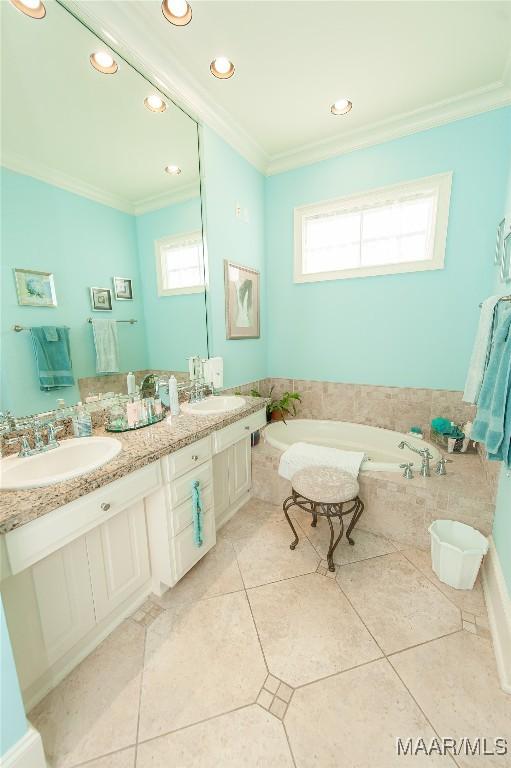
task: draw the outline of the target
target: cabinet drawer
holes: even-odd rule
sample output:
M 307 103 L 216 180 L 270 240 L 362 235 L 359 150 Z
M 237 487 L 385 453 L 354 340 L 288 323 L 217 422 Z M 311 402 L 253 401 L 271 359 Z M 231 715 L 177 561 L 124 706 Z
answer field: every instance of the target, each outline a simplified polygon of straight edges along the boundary
M 264 408 L 259 411 L 236 422 L 218 431 L 213 433 L 213 454 L 218 453 L 229 447 L 266 424 L 266 410 Z
M 191 497 L 170 512 L 170 532 L 171 536 L 175 536 L 192 524 L 192 504 Z M 211 483 L 201 490 L 201 494 L 203 510 L 206 515 L 213 507 L 213 486 Z
M 211 458 L 211 440 L 209 436 L 169 455 L 162 460 L 163 472 L 163 477 L 165 482 L 172 481 L 197 466 Z
M 72 541 L 108 519 L 139 499 L 148 495 L 161 484 L 160 462 L 155 462 L 144 467 L 75 500 L 5 535 L 5 540 L 12 574 L 16 574 Z
M 210 461 L 192 470 L 166 486 L 166 492 L 168 495 L 171 510 L 173 510 L 187 500 L 191 498 L 192 492 L 192 482 L 198 480 L 202 490 L 212 482 L 212 465 Z
M 209 512 L 204 515 L 203 522 L 203 546 L 197 547 L 194 540 L 194 532 L 193 525 L 189 526 L 171 541 L 171 554 L 175 570 L 174 575 L 175 581 L 179 580 L 188 570 L 193 567 L 216 542 L 215 521 L 213 512 Z

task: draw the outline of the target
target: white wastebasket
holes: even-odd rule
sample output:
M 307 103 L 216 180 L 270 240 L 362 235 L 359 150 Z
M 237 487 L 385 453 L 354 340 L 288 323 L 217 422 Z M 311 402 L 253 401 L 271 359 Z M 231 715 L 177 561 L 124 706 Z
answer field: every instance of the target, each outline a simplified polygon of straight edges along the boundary
M 488 549 L 488 540 L 480 532 L 468 525 L 453 520 L 436 520 L 430 525 L 432 566 L 435 573 L 441 581 L 456 589 L 473 589 L 482 560 Z

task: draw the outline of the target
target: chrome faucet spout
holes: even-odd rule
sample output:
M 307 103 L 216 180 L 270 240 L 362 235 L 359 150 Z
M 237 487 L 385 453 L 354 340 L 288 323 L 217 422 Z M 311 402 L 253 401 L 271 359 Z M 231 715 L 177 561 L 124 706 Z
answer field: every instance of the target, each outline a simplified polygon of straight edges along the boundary
M 398 448 L 403 449 L 406 447 L 408 448 L 422 457 L 422 462 L 421 466 L 420 473 L 423 477 L 430 477 L 431 475 L 429 462 L 434 457 L 431 453 L 428 448 L 418 449 L 413 446 L 406 441 L 402 441 L 398 444 Z

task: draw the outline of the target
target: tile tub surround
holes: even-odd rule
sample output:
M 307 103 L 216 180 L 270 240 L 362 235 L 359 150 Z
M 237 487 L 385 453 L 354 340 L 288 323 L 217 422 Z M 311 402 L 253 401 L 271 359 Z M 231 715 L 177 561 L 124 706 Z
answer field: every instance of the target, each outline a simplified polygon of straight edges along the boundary
M 268 378 L 258 383 L 265 395 L 273 385 L 273 397 L 278 398 L 286 391 L 297 391 L 302 396 L 302 401 L 297 403 L 297 418 L 326 419 L 349 421 L 390 429 L 407 433 L 412 425 L 422 427 L 425 435 L 429 436 L 431 419 L 441 416 L 461 424 L 475 418 L 475 407 L 462 401 L 462 392 L 458 391 L 377 386 L 358 384 L 279 378 Z
M 304 574 L 289 546 L 279 554 L 285 567 L 281 574 L 262 571 L 258 586 L 249 587 L 252 565 L 245 552 L 281 547 L 282 508 L 252 499 L 220 530 L 216 546 L 182 579 L 176 601 L 171 590 L 158 600 L 162 613 L 145 625 L 136 612 L 60 683 L 28 716 L 41 733 L 52 768 L 135 768 L 150 768 L 281 768 L 396 767 L 409 761 L 396 755 L 396 739 L 421 738 L 428 744 L 436 736 L 492 738 L 507 735 L 511 712 L 511 697 L 500 690 L 489 637 L 461 624 L 467 617 L 475 627 L 486 624 L 486 611 L 479 586 L 467 604 L 468 591 L 444 591 L 416 550 L 397 551 L 388 541 L 372 536 L 350 548 L 350 561 L 340 566 L 333 579 L 318 572 Z M 510 768 L 511 756 L 462 759 L 420 754 L 408 760 L 418 766 L 484 765 Z M 296 523 L 306 536 L 313 530 L 297 516 Z
M 122 450 L 114 459 L 91 473 L 51 486 L 19 491 L 1 491 L 0 496 L 0 534 L 8 532 L 74 500 L 188 445 L 242 418 L 258 411 L 265 405 L 259 398 L 246 397 L 246 402 L 244 406 L 232 413 L 212 416 L 195 416 L 183 414 L 173 418 L 171 426 L 165 421 L 152 426 L 129 432 L 115 434 L 115 438 L 122 442 Z M 114 436 L 101 428 L 96 428 L 94 434 L 99 435 Z
M 129 371 L 117 373 L 100 375 L 78 379 L 78 386 L 81 400 L 84 402 L 87 396 L 94 394 L 105 394 L 109 392 L 127 394 L 127 378 Z M 150 369 L 133 371 L 136 383 L 139 387 L 144 377 L 152 373 L 161 376 L 169 377 L 173 374 L 179 382 L 189 382 L 189 375 L 188 371 L 157 370 Z
M 417 472 L 412 480 L 406 480 L 400 473 L 378 472 L 364 472 L 359 475 L 360 495 L 365 504 L 365 511 L 356 527 L 389 538 L 402 545 L 427 549 L 430 545 L 429 525 L 436 519 L 449 518 L 463 522 L 476 528 L 486 535 L 491 533 L 494 510 L 494 498 L 492 486 L 488 484 L 482 463 L 476 454 L 465 455 L 452 454 L 453 463 L 448 465 L 448 475 L 439 478 L 433 471 L 431 478 L 422 478 Z M 291 483 L 277 475 L 281 452 L 261 440 L 260 444 L 252 450 L 252 496 L 273 504 L 281 504 L 290 493 Z

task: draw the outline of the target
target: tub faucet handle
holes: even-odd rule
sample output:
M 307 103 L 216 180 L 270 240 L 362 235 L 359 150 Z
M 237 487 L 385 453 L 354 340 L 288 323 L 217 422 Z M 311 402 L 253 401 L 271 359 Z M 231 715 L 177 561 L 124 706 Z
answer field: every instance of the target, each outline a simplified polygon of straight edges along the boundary
M 440 476 L 444 476 L 447 474 L 446 467 L 446 463 L 452 463 L 452 460 L 442 456 L 437 463 L 435 470 L 436 475 Z
M 413 476 L 414 477 L 412 468 L 413 466 L 413 462 L 409 462 L 409 463 L 400 464 L 399 466 L 404 469 L 403 476 L 406 479 L 413 479 Z

